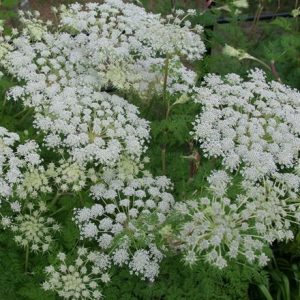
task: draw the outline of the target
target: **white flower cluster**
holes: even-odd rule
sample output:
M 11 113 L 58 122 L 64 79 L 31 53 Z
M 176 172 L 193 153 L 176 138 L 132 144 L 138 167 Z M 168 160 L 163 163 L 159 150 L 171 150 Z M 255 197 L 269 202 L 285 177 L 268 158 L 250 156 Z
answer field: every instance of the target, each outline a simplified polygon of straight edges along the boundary
M 246 180 L 255 181 L 279 171 L 284 168 L 290 168 L 299 163 L 300 137 L 300 92 L 275 81 L 267 82 L 265 75 L 261 70 L 255 69 L 249 73 L 249 80 L 244 80 L 236 74 L 225 75 L 224 79 L 216 75 L 210 75 L 205 78 L 205 85 L 198 89 L 197 101 L 203 105 L 203 111 L 195 120 L 193 136 L 201 143 L 201 147 L 208 156 L 223 158 L 223 165 L 230 170 L 235 170 L 241 166 L 241 172 Z
M 126 55 L 129 52 L 136 54 L 139 57 L 149 57 L 164 56 L 176 54 L 186 57 L 189 60 L 201 59 L 205 51 L 205 47 L 199 34 L 202 33 L 202 27 L 198 26 L 192 29 L 190 22 L 184 20 L 190 15 L 194 15 L 195 11 L 189 10 L 187 15 L 184 11 L 179 11 L 174 15 L 169 15 L 164 18 L 159 14 L 147 13 L 144 8 L 118 0 L 105 0 L 104 4 L 88 3 L 84 7 L 77 3 L 68 7 L 62 6 L 60 10 L 61 16 L 61 26 L 67 26 L 78 32 L 96 33 L 100 29 L 102 41 L 109 43 L 114 48 L 118 48 L 118 54 Z
M 64 253 L 58 253 L 59 265 L 46 267 L 47 279 L 42 285 L 45 290 L 54 291 L 65 299 L 101 299 L 100 283 L 110 282 L 108 271 L 111 265 L 128 267 L 130 273 L 151 281 L 157 277 L 161 262 L 166 252 L 165 242 L 183 251 L 187 263 L 192 264 L 201 259 L 221 269 L 234 260 L 265 266 L 269 259 L 265 250 L 275 241 L 285 241 L 293 238 L 292 224 L 300 224 L 299 192 L 300 188 L 300 93 L 278 82 L 267 82 L 265 74 L 257 69 L 250 72 L 247 81 L 234 73 L 223 77 L 208 74 L 202 87 L 196 87 L 197 75 L 184 63 L 201 59 L 206 49 L 201 38 L 202 26 L 193 27 L 188 19 L 195 11 L 177 11 L 165 17 L 147 12 L 141 7 L 118 0 L 105 0 L 103 4 L 93 3 L 63 6 L 57 11 L 57 24 L 40 21 L 38 14 L 20 14 L 24 27 L 20 34 L 14 30 L 12 38 L 0 36 L 0 67 L 23 83 L 9 90 L 8 97 L 12 100 L 21 100 L 25 108 L 34 111 L 34 127 L 42 134 L 44 145 L 64 159 L 42 165 L 37 144 L 31 141 L 19 145 L 19 136 L 0 127 L 0 199 L 6 199 L 13 213 L 9 216 L 1 215 L 1 225 L 15 232 L 15 242 L 31 251 L 48 251 L 54 235 L 60 228 L 53 218 L 45 216 L 47 208 L 45 202 L 29 203 L 29 199 L 38 198 L 43 194 L 56 192 L 55 200 L 63 194 L 90 190 L 91 206 L 74 209 L 73 219 L 80 231 L 80 238 L 99 248 L 102 252 L 91 252 L 84 248 L 78 248 L 77 258 L 71 264 Z M 208 193 L 199 199 L 176 203 L 169 191 L 172 187 L 170 180 L 164 176 L 154 177 L 144 170 L 146 144 L 149 139 L 149 123 L 140 117 L 138 108 L 116 94 L 137 94 L 144 100 L 159 95 L 171 105 L 182 103 L 191 98 L 202 105 L 202 112 L 197 116 L 192 133 L 207 157 L 221 157 L 226 170 L 236 171 L 242 187 L 233 197 L 229 192 L 233 180 L 225 170 L 213 171 L 208 180 Z M 176 224 L 167 221 L 170 214 L 175 217 Z M 21 204 L 11 198 L 19 199 L 28 204 Z
M 286 195 L 292 189 L 281 181 L 276 183 L 267 179 L 260 185 L 246 184 L 244 192 L 237 195 L 232 199 L 226 196 L 227 190 L 230 185 L 231 179 L 225 171 L 214 171 L 208 179 L 211 196 L 205 197 L 198 200 L 192 200 L 184 202 L 178 202 L 175 207 L 179 218 L 183 219 L 184 223 L 179 233 L 180 247 L 185 253 L 186 263 L 193 264 L 200 258 L 220 269 L 226 267 L 230 259 L 245 260 L 252 264 L 257 262 L 259 266 L 264 266 L 269 259 L 264 250 L 277 239 L 279 241 L 293 239 L 293 234 L 290 226 L 294 223 L 300 224 L 300 203 L 294 198 Z
M 60 226 L 57 224 L 53 218 L 45 216 L 47 209 L 47 205 L 43 202 L 38 202 L 37 204 L 29 203 L 23 206 L 18 202 L 13 202 L 10 204 L 13 215 L 9 216 L 2 216 L 1 223 L 3 227 L 11 230 L 14 234 L 14 239 L 17 244 L 34 252 L 44 252 L 49 250 L 50 245 L 53 241 L 53 234 L 60 230 Z
M 130 84 L 129 87 L 138 92 L 141 97 L 146 98 L 152 97 L 154 95 L 158 95 L 163 94 L 165 87 L 167 93 L 173 97 L 177 98 L 184 94 L 193 97 L 196 89 L 196 82 L 197 76 L 195 72 L 189 69 L 181 63 L 179 56 L 175 56 L 167 59 L 163 58 L 150 58 L 146 60 L 140 60 L 131 68 L 133 70 L 129 72 L 135 75 L 134 77 L 127 73 L 127 80 Z
M 58 194 L 69 191 L 78 192 L 93 184 L 91 191 L 92 197 L 101 203 L 76 210 L 74 219 L 79 226 L 81 237 L 96 241 L 103 251 L 109 252 L 113 263 L 119 266 L 128 265 L 130 272 L 152 281 L 157 276 L 163 255 L 163 247 L 157 245 L 155 238 L 156 231 L 164 222 L 174 203 L 173 196 L 166 191 L 172 186 L 166 177 L 154 178 L 145 171 L 142 159 L 149 136 L 149 123 L 139 117 L 138 109 L 119 96 L 107 93 L 108 90 L 133 90 L 143 96 L 166 92 L 177 97 L 192 93 L 197 75 L 182 64 L 182 60 L 187 61 L 201 59 L 205 48 L 200 36 L 202 26 L 192 27 L 187 18 L 195 12 L 190 10 L 186 16 L 180 11 L 165 17 L 145 12 L 143 8 L 117 0 L 108 0 L 101 4 L 92 3 L 84 5 L 74 4 L 68 7 L 62 6 L 58 11 L 57 25 L 42 22 L 36 14 L 23 14 L 21 20 L 24 25 L 23 31 L 1 45 L 1 66 L 24 84 L 11 89 L 8 95 L 11 100 L 21 100 L 25 108 L 34 108 L 34 125 L 44 136 L 44 145 L 69 158 L 46 166 L 26 170 L 23 183 L 16 188 L 16 195 L 22 199 L 37 197 L 41 193 L 52 193 L 55 189 Z M 49 273 L 51 280 L 43 285 L 47 289 L 54 290 L 67 299 L 100 298 L 100 294 L 94 294 L 79 281 L 83 274 L 76 266 L 68 271 L 62 266 L 58 272 L 52 269 Z M 102 263 L 110 264 L 109 257 L 102 257 Z M 98 175 L 98 164 L 102 167 Z M 59 275 L 60 271 L 67 274 Z
M 42 38 L 47 29 L 47 25 L 49 26 L 53 25 L 51 21 L 47 21 L 46 25 L 44 23 L 40 18 L 39 20 L 40 14 L 37 10 L 33 12 L 29 11 L 26 12 L 28 17 L 27 18 L 22 10 L 18 12 L 20 16 L 20 20 L 24 25 L 24 33 L 29 36 L 34 41 L 40 41 Z
M 116 167 L 114 169 L 110 168 L 105 168 L 104 172 L 98 177 L 105 178 L 114 178 L 112 177 L 118 178 L 124 181 L 132 180 L 138 176 L 138 175 L 142 174 L 146 176 L 150 174 L 145 168 L 145 164 L 149 163 L 149 159 L 146 155 L 143 159 L 138 162 L 129 158 L 130 157 L 122 156 Z
M 96 171 L 92 168 L 86 168 L 86 166 L 79 164 L 75 161 L 69 158 L 70 159 L 60 159 L 57 165 L 54 163 L 50 163 L 47 168 L 46 173 L 53 181 L 53 185 L 55 186 L 57 191 L 62 193 L 67 192 L 79 192 L 87 186 L 88 182 L 95 182 L 97 179 Z
M 44 167 L 45 166 L 39 166 L 35 168 L 31 168 L 27 170 L 23 173 L 23 178 L 22 182 L 17 185 L 15 191 L 14 196 L 20 198 L 18 199 L 24 200 L 28 198 L 32 198 L 33 199 L 38 197 L 41 193 L 45 194 L 47 193 L 51 193 L 53 190 L 51 186 L 47 172 Z
M 10 43 L 11 39 L 11 36 L 7 35 L 4 35 L 0 34 L 0 57 L 1 65 L 5 65 L 4 57 L 9 53 L 9 51 L 13 50 L 14 49 L 11 45 Z M 3 74 L 1 71 L 1 76 L 2 78 Z M 0 32 L 1 33 L 2 33 L 1 29 Z
M 119 179 L 111 178 L 105 178 L 106 182 L 92 186 L 91 193 L 94 199 L 102 202 L 93 205 L 89 208 L 75 209 L 75 221 L 79 226 L 82 237 L 95 239 L 101 248 L 106 249 L 110 247 L 114 237 L 125 230 L 132 231 L 136 237 L 144 236 L 143 238 L 151 239 L 151 230 L 154 230 L 155 226 L 164 222 L 173 205 L 174 201 L 173 196 L 166 190 L 170 188 L 170 180 L 163 176 L 161 177 L 147 177 L 131 180 L 127 183 Z M 146 232 L 141 232 L 142 228 Z
M 148 123 L 144 120 L 138 117 L 138 113 L 137 108 L 118 96 L 98 92 L 92 93 L 84 88 L 77 94 L 75 89 L 68 89 L 65 94 L 64 99 L 64 103 L 61 102 L 61 94 L 57 97 L 52 98 L 52 102 L 49 108 L 49 114 L 45 111 L 36 115 L 35 126 L 47 134 L 45 142 L 48 147 L 68 148 L 73 158 L 80 163 L 84 163 L 93 160 L 100 164 L 107 165 L 115 164 L 119 159 L 121 155 L 127 155 L 133 158 L 139 159 L 146 149 L 145 144 L 149 137 Z
M 191 23 L 185 20 L 192 12 L 184 16 L 181 11 L 174 16 L 170 15 L 165 18 L 159 15 L 148 13 L 142 8 L 119 0 L 108 0 L 103 4 L 90 3 L 83 6 L 76 4 L 66 7 L 62 6 L 59 12 L 58 30 L 54 31 L 50 24 L 44 24 L 34 16 L 22 17 L 25 28 L 20 36 L 14 37 L 10 44 L 6 43 L 10 51 L 3 51 L 4 58 L 1 63 L 7 71 L 20 80 L 25 81 L 25 85 L 13 88 L 9 94 L 11 99 L 21 99 L 25 106 L 35 107 L 36 114 L 35 126 L 47 134 L 45 142 L 49 147 L 64 146 L 71 149 L 71 153 L 83 159 L 97 156 L 98 149 L 105 161 L 110 161 L 110 154 L 115 155 L 124 148 L 131 155 L 141 154 L 144 142 L 148 137 L 148 128 L 146 122 L 138 117 L 137 110 L 121 98 L 103 93 L 103 89 L 114 87 L 121 89 L 135 89 L 143 95 L 149 89 L 159 93 L 163 91 L 166 62 L 170 65 L 169 76 L 166 76 L 168 93 L 180 94 L 189 92 L 195 83 L 195 73 L 184 66 L 180 60 L 181 56 L 188 60 L 200 59 L 206 50 L 200 36 L 203 27 L 191 28 Z
M 47 291 L 56 291 L 61 298 L 72 300 L 77 299 L 81 300 L 86 299 L 92 299 L 97 300 L 103 298 L 100 289 L 99 282 L 106 283 L 110 281 L 110 276 L 105 272 L 108 266 L 100 262 L 104 259 L 106 261 L 108 259 L 101 254 L 96 252 L 89 252 L 86 248 L 80 247 L 77 251 L 77 257 L 72 264 L 68 264 L 66 255 L 63 252 L 58 254 L 59 265 L 55 268 L 53 265 L 46 267 L 45 271 L 48 277 L 46 281 L 42 284 L 42 288 Z
M 300 204 L 299 200 L 300 184 L 300 177 L 296 175 L 288 173 L 282 174 L 277 173 L 271 178 L 265 178 L 262 183 L 253 185 L 249 182 L 245 181 L 242 182 L 243 187 L 247 196 L 252 199 L 255 205 L 256 215 L 256 228 L 261 235 L 263 235 L 265 240 L 270 244 L 274 241 L 286 241 L 294 238 L 294 234 L 292 230 L 292 224 L 300 225 Z
M 24 179 L 24 172 L 39 167 L 41 160 L 39 153 L 39 149 L 37 144 L 32 141 L 28 141 L 23 144 L 19 144 L 20 139 L 18 134 L 9 132 L 6 128 L 0 127 L 0 199 L 7 199 L 13 194 L 13 190 L 17 185 L 21 184 Z
M 158 274 L 159 267 L 158 264 L 162 257 L 161 253 L 154 244 L 155 234 L 158 229 L 165 221 L 174 203 L 173 196 L 166 191 L 171 187 L 170 180 L 163 176 L 154 178 L 152 177 L 146 177 L 135 179 L 130 179 L 128 182 L 109 176 L 109 172 L 106 172 L 103 183 L 92 186 L 91 191 L 92 197 L 101 202 L 93 205 L 89 208 L 87 207 L 75 210 L 74 220 L 79 226 L 81 237 L 87 239 L 96 241 L 102 250 L 114 251 L 112 258 L 113 262 L 117 265 L 122 265 L 126 263 L 133 272 L 151 280 Z M 131 249 L 136 243 L 143 245 L 147 249 L 138 249 L 135 253 L 131 254 Z M 144 256 L 145 265 L 138 267 L 135 263 Z
M 128 264 L 129 270 L 130 270 L 130 274 L 134 274 L 142 277 L 142 279 L 146 279 L 153 282 L 159 273 L 160 267 L 160 263 L 163 257 L 163 253 L 153 244 L 150 244 L 148 249 L 139 249 L 135 251 L 132 255 L 131 259 Z M 124 248 L 120 248 L 114 252 L 113 259 L 120 254 L 119 251 L 124 251 Z
M 41 194 L 50 194 L 54 192 L 60 194 L 73 192 L 75 193 L 81 191 L 87 186 L 88 182 L 96 182 L 97 178 L 96 171 L 92 168 L 88 168 L 84 165 L 79 164 L 69 158 L 70 159 L 60 159 L 57 164 L 52 162 L 45 166 L 40 166 L 35 168 L 31 168 L 23 173 L 23 179 L 21 183 L 17 185 L 14 195 L 21 199 L 32 198 L 36 198 Z
M 149 138 L 149 130 L 148 122 L 138 117 L 138 112 L 137 108 L 118 96 L 109 94 L 102 92 L 96 92 L 86 87 L 64 87 L 62 91 L 51 95 L 51 99 L 47 103 L 44 97 L 40 97 L 42 92 L 47 94 L 47 90 L 38 91 L 34 91 L 35 95 L 30 98 L 31 103 L 37 110 L 35 117 L 34 125 L 46 135 L 44 140 L 47 147 L 52 148 L 67 149 L 74 159 L 80 163 L 85 163 L 94 159 L 98 164 L 109 165 L 116 163 L 119 159 L 120 155 L 127 155 L 137 159 L 146 151 L 145 143 Z M 31 93 L 26 89 L 31 85 L 29 84 L 23 88 L 19 87 L 13 88 L 10 93 L 14 98 L 21 88 L 26 94 Z M 37 95 L 41 102 L 35 101 Z

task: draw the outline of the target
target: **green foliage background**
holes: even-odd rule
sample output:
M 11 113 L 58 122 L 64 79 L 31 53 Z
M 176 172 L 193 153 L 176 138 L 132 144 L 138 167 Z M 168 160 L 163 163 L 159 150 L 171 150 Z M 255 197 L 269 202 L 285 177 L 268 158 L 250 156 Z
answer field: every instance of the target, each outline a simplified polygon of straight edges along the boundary
M 274 260 L 263 272 L 243 265 L 232 265 L 222 272 L 200 263 L 192 269 L 183 265 L 177 256 L 169 257 L 163 263 L 160 276 L 155 283 L 144 282 L 130 275 L 126 270 L 114 269 L 112 273 L 113 281 L 102 291 L 108 300 L 150 300 L 154 299 L 175 300 L 248 300 L 272 299 L 300 300 L 300 234 L 291 244 L 278 244 L 273 247 Z M 268 64 L 274 61 L 278 73 L 283 82 L 300 89 L 300 47 L 299 18 L 277 18 L 267 22 L 249 23 L 238 20 L 233 14 L 225 13 L 230 23 L 220 25 L 215 22 L 222 16 L 220 11 L 212 10 L 194 18 L 193 22 L 205 25 L 205 43 L 210 50 L 209 55 L 192 67 L 197 71 L 200 83 L 202 77 L 211 72 L 222 74 L 233 72 L 245 75 L 249 68 L 260 67 L 259 63 L 251 61 L 240 61 L 222 54 L 222 47 L 227 44 L 244 50 Z M 194 155 L 197 148 L 192 142 L 189 135 L 194 118 L 199 111 L 199 107 L 191 102 L 174 106 L 168 119 L 165 118 L 165 107 L 160 98 L 143 104 L 136 98 L 123 95 L 140 107 L 142 116 L 151 121 L 152 138 L 148 153 L 151 160 L 150 168 L 154 175 L 162 175 L 161 148 L 166 145 L 166 173 L 175 184 L 175 195 L 178 200 L 185 199 L 194 194 L 199 194 L 205 190 L 205 179 L 212 168 L 218 168 L 220 162 L 216 160 L 206 160 L 199 152 L 198 171 L 191 175 L 191 167 L 196 167 L 187 157 Z M 64 196 L 60 203 L 65 209 L 56 214 L 57 220 L 64 224 L 64 231 L 58 236 L 56 249 L 44 256 L 30 255 L 29 274 L 24 274 L 24 252 L 15 245 L 12 236 L 0 231 L 0 300 L 50 300 L 59 299 L 56 295 L 43 292 L 40 288 L 43 277 L 43 268 L 54 260 L 55 253 L 60 249 L 72 254 L 78 241 L 78 232 L 71 220 L 72 208 L 79 204 Z M 18 103 L 5 103 L 5 91 L 15 83 L 8 77 L 3 77 L 0 81 L 0 94 L 1 102 L 0 119 L 1 125 L 19 133 L 24 140 L 28 134 L 23 130 L 28 130 L 31 137 L 40 138 L 31 128 L 32 118 L 30 110 L 24 113 Z M 0 19 L 4 19 L 9 27 L 19 25 L 16 11 L 19 0 L 2 0 L 0 8 Z M 278 8 L 278 1 L 261 1 L 252 1 L 249 9 L 243 11 L 242 15 L 252 15 L 258 12 L 257 5 L 262 4 L 265 12 L 275 12 Z M 142 0 L 144 6 L 153 8 L 158 12 L 166 13 L 171 11 L 170 1 L 158 1 Z M 177 8 L 194 7 L 197 1 L 176 1 Z M 294 1 L 285 1 L 282 10 L 291 11 L 294 7 Z M 48 1 L 35 1 L 40 6 L 49 5 Z M 273 74 L 267 70 L 269 78 L 273 80 Z M 86 200 L 87 196 L 83 193 L 79 197 Z

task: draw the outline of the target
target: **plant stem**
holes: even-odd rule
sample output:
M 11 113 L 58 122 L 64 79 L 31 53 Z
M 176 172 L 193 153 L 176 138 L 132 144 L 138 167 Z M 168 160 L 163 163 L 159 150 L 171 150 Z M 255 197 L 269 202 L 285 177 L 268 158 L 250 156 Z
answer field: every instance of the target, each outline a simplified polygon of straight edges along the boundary
M 277 14 L 281 7 L 281 0 L 277 0 L 277 7 L 275 11 L 274 10 L 274 15 Z
M 271 70 L 274 77 L 280 82 L 281 82 L 281 79 L 276 69 L 275 65 L 275 61 L 273 59 L 271 62 Z
M 168 55 L 167 56 L 165 60 L 164 71 L 163 88 L 163 100 L 166 100 L 167 84 L 168 77 L 169 71 L 169 65 L 170 59 Z
M 176 8 L 176 0 L 171 0 L 171 11 L 174 12 Z
M 264 5 L 263 0 L 260 0 L 258 6 L 252 25 L 250 32 L 250 35 L 254 35 L 257 23 L 264 8 L 263 3 Z
M 7 100 L 6 95 L 4 97 L 4 101 L 3 99 L 1 110 L 2 110 L 1 114 L 3 117 L 4 113 Z
M 31 109 L 28 109 L 23 116 L 19 121 L 21 124 L 26 118 L 32 111 Z
M 54 206 L 61 195 L 60 193 L 57 193 L 53 199 L 50 204 L 52 206 Z
M 27 244 L 26 248 L 25 261 L 25 273 L 27 273 L 28 267 L 29 253 L 29 247 Z
M 65 207 L 62 207 L 60 208 L 51 214 L 50 217 L 51 217 L 64 210 L 65 210 Z
M 22 115 L 22 114 L 27 112 L 27 108 L 24 108 L 23 110 L 14 115 L 14 118 L 16 118 Z
M 2 109 L 4 109 L 7 101 L 7 98 L 5 94 L 4 99 L 4 100 L 2 104 Z
M 272 72 L 272 70 L 270 66 L 268 64 L 261 60 L 257 58 L 254 58 L 252 59 L 258 62 L 264 66 L 265 67 Z
M 163 91 L 163 101 L 166 103 L 166 107 L 165 120 L 167 120 L 169 116 L 170 110 L 170 104 L 169 100 L 167 96 L 167 84 L 169 72 L 169 67 L 170 57 L 167 55 L 165 62 L 164 69 Z M 164 174 L 166 174 L 166 150 L 167 146 L 165 141 L 162 147 L 161 152 L 162 172 Z M 165 140 L 167 135 L 166 129 L 163 134 Z
M 263 61 L 255 57 L 252 56 L 247 58 L 248 59 L 250 59 L 255 61 L 261 64 L 262 65 L 271 72 L 275 79 L 279 81 L 280 83 L 281 81 L 281 79 L 276 69 L 275 65 L 275 61 L 273 59 L 270 63 L 270 65 L 269 65 Z
M 162 149 L 161 150 L 161 156 L 162 170 L 163 174 L 166 174 L 166 145 L 163 145 Z
M 198 151 L 194 149 L 194 145 L 192 141 L 187 144 L 189 144 L 190 152 L 192 156 L 192 159 L 190 160 L 189 171 L 189 179 L 191 179 L 196 176 L 197 173 L 199 168 L 200 162 L 200 155 Z

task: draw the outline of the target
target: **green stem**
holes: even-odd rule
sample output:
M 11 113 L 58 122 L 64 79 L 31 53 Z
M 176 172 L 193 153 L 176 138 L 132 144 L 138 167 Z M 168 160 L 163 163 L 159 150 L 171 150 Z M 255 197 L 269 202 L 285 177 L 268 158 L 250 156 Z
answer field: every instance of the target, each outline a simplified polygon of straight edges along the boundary
M 170 58 L 168 54 L 165 61 L 164 71 L 163 90 L 163 100 L 166 104 L 166 109 L 165 120 L 167 120 L 169 116 L 170 110 L 170 104 L 169 100 L 167 96 L 167 84 L 169 72 L 169 68 Z M 166 150 L 167 146 L 165 142 L 162 146 L 161 152 L 162 170 L 163 174 L 166 174 Z M 164 139 L 166 139 L 167 133 L 168 132 L 164 131 Z
M 28 267 L 29 253 L 29 247 L 27 244 L 26 248 L 25 261 L 25 273 L 27 273 Z
M 2 109 L 4 109 L 7 101 L 7 98 L 5 94 L 4 99 L 4 100 L 2 104 Z
M 32 111 L 30 108 L 29 110 L 27 110 L 23 117 L 18 121 L 21 123 L 25 120 L 25 119 Z
M 22 114 L 27 112 L 27 108 L 24 108 L 23 110 L 14 115 L 14 118 L 16 118 L 22 115 Z
M 3 117 L 4 113 L 4 112 L 7 100 L 6 96 L 5 94 L 4 99 L 2 105 L 1 111 L 2 109 L 2 114 L 1 114 Z
M 258 62 L 264 66 L 265 67 L 272 72 L 272 70 L 270 66 L 268 64 L 261 60 L 257 58 L 254 58 L 252 59 Z
M 263 4 L 263 0 L 260 0 L 258 6 L 257 10 L 255 14 L 255 18 L 254 18 L 250 32 L 250 35 L 254 35 L 257 23 L 264 8 Z
M 65 207 L 62 207 L 60 208 L 51 214 L 50 217 L 51 217 L 64 210 L 65 210 Z
M 272 73 L 276 80 L 279 80 L 277 81 L 281 82 L 281 79 L 275 67 L 275 61 L 272 60 L 270 65 L 269 65 L 263 61 L 255 57 L 251 56 L 248 57 L 244 59 L 249 59 L 257 62 L 261 64 L 262 65 Z
M 167 83 L 169 71 L 169 66 L 170 60 L 169 56 L 167 56 L 165 62 L 164 68 L 164 72 L 163 89 L 163 100 L 166 101 Z
M 54 206 L 61 195 L 60 193 L 57 193 L 53 199 L 50 204 L 52 206 Z
M 162 170 L 163 174 L 166 174 L 166 145 L 163 145 L 162 149 L 161 150 L 161 156 Z
M 171 0 L 171 11 L 174 12 L 176 8 L 176 0 Z

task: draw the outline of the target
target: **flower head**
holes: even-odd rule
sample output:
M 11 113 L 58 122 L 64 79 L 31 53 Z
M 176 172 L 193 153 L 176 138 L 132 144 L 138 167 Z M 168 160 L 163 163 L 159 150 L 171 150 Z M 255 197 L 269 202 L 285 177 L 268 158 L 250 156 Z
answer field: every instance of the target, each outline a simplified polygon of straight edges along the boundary
M 210 195 L 199 199 L 176 203 L 175 208 L 180 225 L 179 236 L 175 237 L 180 248 L 184 253 L 184 260 L 191 265 L 201 259 L 221 269 L 227 266 L 229 261 L 234 260 L 246 261 L 251 264 L 265 265 L 269 261 L 265 249 L 275 241 L 289 240 L 293 238 L 293 233 L 291 229 L 291 223 L 300 223 L 300 206 L 295 195 L 299 190 L 300 177 L 296 176 L 278 174 L 272 179 L 267 178 L 260 184 L 242 180 L 242 192 L 229 198 L 227 191 L 232 179 L 223 171 L 213 171 L 208 179 Z
M 222 157 L 224 166 L 230 170 L 236 170 L 240 165 L 242 175 L 248 180 L 256 181 L 273 174 L 281 169 L 294 167 L 298 162 L 298 156 L 300 148 L 300 115 L 299 111 L 300 103 L 300 92 L 276 81 L 267 82 L 264 73 L 257 69 L 249 72 L 249 80 L 244 80 L 239 76 L 235 74 L 226 75 L 224 79 L 216 75 L 210 75 L 206 77 L 204 86 L 198 89 L 198 100 L 203 106 L 203 111 L 195 120 L 193 134 L 196 140 L 200 142 L 202 148 L 208 157 Z
M 43 202 L 39 202 L 38 204 L 30 203 L 22 207 L 19 202 L 14 202 L 10 205 L 13 212 L 12 216 L 7 217 L 7 216 L 2 217 L 2 226 L 11 230 L 14 235 L 14 239 L 17 244 L 34 252 L 43 252 L 48 251 L 50 246 L 53 241 L 53 234 L 60 230 L 60 226 L 57 224 L 53 218 L 46 215 L 47 209 L 47 205 Z M 7 218 L 9 218 L 10 222 L 7 222 Z
M 102 257 L 100 253 L 89 252 L 86 248 L 78 248 L 77 253 L 77 258 L 71 263 L 67 263 L 67 256 L 63 253 L 59 253 L 57 256 L 59 265 L 46 267 L 45 272 L 47 275 L 47 280 L 41 285 L 44 290 L 54 291 L 58 293 L 58 295 L 64 299 L 91 299 L 95 300 L 102 299 L 99 282 L 101 281 L 105 283 L 109 282 L 109 276 L 103 268 L 99 267 L 98 260 Z
M 41 162 L 38 145 L 32 141 L 27 141 L 26 143 L 22 144 L 19 143 L 19 135 L 15 133 L 9 132 L 6 128 L 0 127 L 0 199 L 3 198 L 7 200 L 13 193 L 14 188 L 23 183 L 27 170 L 32 169 L 38 168 Z
M 146 177 L 131 179 L 127 181 L 112 177 L 108 173 L 104 174 L 105 182 L 92 186 L 91 193 L 95 200 L 101 202 L 91 206 L 75 210 L 74 219 L 79 228 L 82 239 L 95 240 L 103 251 L 113 251 L 113 262 L 120 266 L 124 264 L 134 267 L 136 265 L 132 263 L 132 248 L 136 251 L 143 249 L 142 253 L 149 253 L 149 260 L 152 256 L 150 249 L 156 249 L 160 253 L 155 244 L 156 231 L 163 225 L 174 204 L 174 200 L 171 194 L 166 191 L 171 187 L 170 180 L 164 176 L 160 177 Z M 152 279 L 156 276 L 147 275 L 148 266 L 144 266 L 143 269 L 135 270 L 137 274 L 144 273 L 142 277 Z M 155 265 L 162 259 L 155 259 Z

